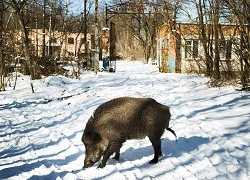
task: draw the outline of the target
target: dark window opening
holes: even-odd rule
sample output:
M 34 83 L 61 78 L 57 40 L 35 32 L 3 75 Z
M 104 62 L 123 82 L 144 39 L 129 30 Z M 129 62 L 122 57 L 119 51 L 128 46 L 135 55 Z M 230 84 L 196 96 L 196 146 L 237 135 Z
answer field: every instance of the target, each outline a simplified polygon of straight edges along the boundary
M 74 38 L 68 38 L 68 43 L 70 44 L 74 44 Z

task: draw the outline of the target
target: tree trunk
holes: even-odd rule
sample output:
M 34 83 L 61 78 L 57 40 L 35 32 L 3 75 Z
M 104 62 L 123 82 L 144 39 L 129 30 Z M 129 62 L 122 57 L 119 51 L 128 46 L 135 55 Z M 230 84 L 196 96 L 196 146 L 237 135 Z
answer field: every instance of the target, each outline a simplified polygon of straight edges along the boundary
M 84 35 L 83 42 L 85 47 L 85 51 L 86 59 L 89 59 L 89 49 L 87 39 L 87 28 L 88 30 L 87 23 L 87 0 L 84 0 L 84 22 L 83 26 L 84 25 L 83 29 Z
M 43 0 L 43 25 L 42 29 L 43 33 L 42 31 L 43 35 L 43 39 L 42 43 L 43 41 L 42 46 L 42 57 L 45 57 L 46 55 L 46 45 L 45 36 L 46 38 L 45 33 L 46 33 L 45 30 L 45 24 L 46 26 L 45 22 L 46 24 L 45 19 L 45 15 L 46 11 L 45 13 L 46 7 L 46 0 Z
M 218 79 L 220 79 L 220 70 L 219 65 L 220 61 L 219 44 L 219 0 L 215 0 L 214 6 L 215 10 L 214 15 L 214 20 L 213 24 L 214 30 L 214 38 L 215 36 L 214 44 L 215 42 L 214 46 L 214 50 L 215 56 L 214 61 L 213 78 Z
M 203 11 L 204 9 L 202 4 L 201 0 L 199 0 L 199 2 L 197 6 L 198 11 L 199 25 L 199 33 L 201 41 L 204 51 L 205 58 L 206 70 L 206 76 L 210 76 L 209 77 L 212 75 L 211 70 L 212 69 L 211 64 L 212 60 L 210 54 L 209 55 L 208 38 L 206 32 L 207 31 L 206 24 L 204 22 L 204 16 Z
M 15 12 L 19 23 L 22 35 L 23 47 L 24 57 L 25 55 L 27 66 L 28 68 L 31 76 L 31 80 L 35 79 L 40 78 L 40 75 L 38 67 L 35 62 L 34 63 L 31 59 L 29 45 L 29 32 L 27 27 L 26 26 L 25 22 L 26 18 L 28 18 L 25 13 L 24 9 L 26 1 L 22 1 L 21 3 L 23 4 L 17 4 L 17 2 L 16 1 L 12 1 L 9 3 Z M 30 86 L 33 87 L 33 85 Z M 33 92 L 33 89 L 32 90 Z
M 87 0 L 84 0 L 84 5 L 83 20 L 83 25 L 82 23 L 81 28 L 79 34 L 83 29 L 84 36 L 82 42 L 81 40 L 78 48 L 77 55 L 79 56 L 80 51 L 83 44 L 84 44 L 85 49 L 83 50 L 85 50 L 84 54 L 85 54 L 84 58 L 87 59 L 88 59 L 88 49 L 87 34 L 87 27 L 88 29 L 87 24 Z
M 28 30 L 25 26 L 24 24 L 22 15 L 18 14 L 17 13 L 19 23 L 21 27 L 22 38 L 23 44 L 23 49 L 26 60 L 27 65 L 30 72 L 31 78 L 31 79 L 35 79 L 34 71 L 33 66 L 31 60 L 31 58 L 29 50 L 29 41 L 28 34 L 29 34 Z
M 38 12 L 37 14 L 38 8 L 38 3 L 36 0 L 35 5 L 36 12 L 35 19 L 36 33 L 36 35 L 35 40 L 36 38 L 35 42 L 36 42 L 35 52 L 35 56 L 38 57 L 39 55 L 39 50 L 38 35 Z
M 94 66 L 94 71 L 96 74 L 99 70 L 99 49 L 100 51 L 99 46 L 99 40 L 100 40 L 99 36 L 100 36 L 99 30 L 99 26 L 98 13 L 99 15 L 98 10 L 98 0 L 95 0 L 95 51 Z
M 5 64 L 4 61 L 3 44 L 3 16 L 4 6 L 2 2 L 0 4 L 0 92 L 5 90 L 5 66 L 4 68 Z

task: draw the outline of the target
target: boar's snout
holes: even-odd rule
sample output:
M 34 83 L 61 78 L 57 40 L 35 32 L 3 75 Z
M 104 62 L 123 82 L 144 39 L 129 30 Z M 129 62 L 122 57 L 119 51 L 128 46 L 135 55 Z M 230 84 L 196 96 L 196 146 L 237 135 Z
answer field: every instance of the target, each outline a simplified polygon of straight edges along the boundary
M 91 161 L 85 161 L 84 164 L 83 168 L 85 168 L 92 167 L 96 162 L 89 160 Z
M 85 146 L 86 152 L 85 161 L 84 159 L 84 164 L 83 168 L 86 168 L 91 167 L 97 162 L 101 159 L 102 155 L 103 155 L 104 149 L 102 146 L 102 140 L 99 133 L 97 133 L 91 130 L 91 131 L 86 130 L 83 135 L 82 140 Z
M 90 147 L 92 148 L 88 148 L 88 150 L 86 152 L 86 156 L 84 162 L 84 164 L 83 168 L 86 168 L 91 167 L 97 162 L 100 160 L 103 153 L 103 151 L 97 149 Z

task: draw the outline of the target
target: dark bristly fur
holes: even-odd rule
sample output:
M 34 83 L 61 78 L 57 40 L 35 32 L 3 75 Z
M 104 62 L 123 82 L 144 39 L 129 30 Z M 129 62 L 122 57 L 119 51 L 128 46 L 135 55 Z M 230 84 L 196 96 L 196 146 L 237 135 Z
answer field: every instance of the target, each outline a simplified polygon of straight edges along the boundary
M 111 155 L 115 153 L 114 159 L 119 160 L 121 145 L 128 139 L 141 139 L 148 136 L 154 148 L 154 157 L 149 163 L 154 164 L 158 162 L 158 158 L 162 155 L 161 146 L 161 137 L 165 129 L 171 132 L 176 136 L 175 132 L 169 127 L 169 123 L 171 115 L 168 106 L 163 105 L 150 98 L 139 98 L 123 97 L 121 98 L 114 99 L 103 104 L 98 107 L 87 123 L 83 134 L 82 139 L 86 149 L 86 154 L 84 162 L 84 168 L 90 167 L 92 166 L 103 157 L 99 167 L 101 168 L 105 167 L 107 161 Z

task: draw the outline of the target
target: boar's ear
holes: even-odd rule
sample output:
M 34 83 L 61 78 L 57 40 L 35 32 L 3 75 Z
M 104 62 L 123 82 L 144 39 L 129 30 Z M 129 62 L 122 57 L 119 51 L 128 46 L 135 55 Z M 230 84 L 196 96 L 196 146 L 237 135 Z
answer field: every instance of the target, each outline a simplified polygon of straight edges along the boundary
M 86 139 L 90 144 L 94 143 L 98 143 L 101 139 L 100 134 L 98 133 L 92 132 L 94 131 L 90 131 L 85 134 L 86 138 Z

